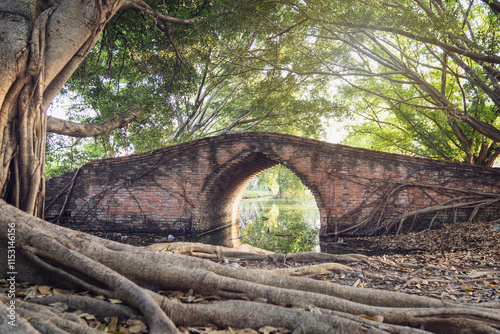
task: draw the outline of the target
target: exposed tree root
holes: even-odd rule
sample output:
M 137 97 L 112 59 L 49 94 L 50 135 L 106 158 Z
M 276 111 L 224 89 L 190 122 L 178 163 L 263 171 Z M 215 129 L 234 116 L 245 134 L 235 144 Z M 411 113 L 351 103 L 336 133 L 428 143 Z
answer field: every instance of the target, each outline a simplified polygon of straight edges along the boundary
M 103 317 L 110 316 L 116 316 L 125 319 L 141 315 L 136 309 L 120 304 L 113 304 L 99 299 L 76 295 L 66 294 L 61 295 L 45 296 L 47 297 L 39 298 L 30 301 L 38 304 L 49 305 L 60 303 L 68 307 L 76 310 L 80 310 L 84 312 L 98 314 Z
M 9 303 L 7 303 L 2 298 L 2 302 L 0 304 L 0 334 L 29 334 L 40 333 L 29 323 L 25 319 L 21 317 L 19 313 L 12 314 L 8 308 Z M 15 326 L 13 326 L 8 322 L 13 322 L 14 320 Z M 11 316 L 11 318 L 8 317 Z
M 392 183 L 389 188 L 382 191 L 380 196 L 372 200 L 371 203 L 364 208 L 360 207 L 352 212 L 346 214 L 343 219 L 352 216 L 358 215 L 360 210 L 371 208 L 364 218 L 359 222 L 341 230 L 330 233 L 330 235 L 352 234 L 353 235 L 374 235 L 392 232 L 399 234 L 403 229 L 405 222 L 412 221 L 411 226 L 406 228 L 411 230 L 417 218 L 420 217 L 434 214 L 428 228 L 431 228 L 436 218 L 440 215 L 446 216 L 450 212 L 454 213 L 455 217 L 459 210 L 466 212 L 471 211 L 468 216 L 468 222 L 473 221 L 481 209 L 494 205 L 498 205 L 500 201 L 500 194 L 491 192 L 485 192 L 434 185 L 428 185 L 410 182 L 411 183 Z M 432 199 L 432 204 L 409 211 L 404 211 L 394 217 L 394 213 L 399 211 L 395 209 L 399 198 L 404 195 L 405 191 L 415 190 L 419 190 Z M 439 194 L 442 198 L 443 194 L 447 199 L 438 201 L 433 198 L 432 194 Z
M 148 323 L 150 333 L 180 333 L 176 327 L 214 324 L 223 328 L 230 326 L 237 328 L 259 328 L 263 326 L 285 327 L 297 333 L 443 333 L 444 329 L 457 333 L 500 333 L 500 311 L 479 306 L 445 302 L 430 298 L 372 289 L 362 289 L 297 277 L 284 276 L 226 266 L 202 259 L 172 253 L 147 250 L 102 239 L 47 223 L 0 202 L 0 226 L 6 232 L 8 222 L 16 222 L 16 242 L 19 247 L 16 257 L 18 275 L 17 280 L 28 281 L 38 284 L 56 284 L 61 287 L 84 288 L 96 293 L 119 299 L 142 314 Z M 93 329 L 82 329 L 83 324 L 73 316 L 48 306 L 33 304 L 29 299 L 25 302 L 16 299 L 17 324 L 26 329 L 25 333 L 95 333 Z M 39 301 L 44 304 L 63 303 L 74 309 L 94 309 L 103 314 L 128 316 L 135 312 L 126 306 L 118 307 L 76 296 L 52 296 Z M 217 296 L 223 300 L 209 304 L 185 304 L 153 292 L 162 290 L 189 291 L 205 296 Z M 1 321 L 0 332 L 10 330 L 11 326 Z M 0 236 L 2 243 L 8 239 L 3 232 Z M 3 305 L 0 313 L 9 312 Z
M 180 254 L 209 259 L 236 258 L 242 260 L 257 260 L 279 262 L 290 261 L 294 261 L 302 263 L 313 262 L 342 262 L 347 263 L 360 261 L 366 259 L 366 256 L 358 254 L 333 254 L 310 252 L 287 254 L 279 254 L 244 244 L 234 248 L 203 244 L 201 243 L 179 242 L 173 243 L 161 243 L 148 246 L 148 250 L 172 252 L 176 254 Z
M 342 264 L 336 263 L 323 263 L 323 264 L 304 266 L 295 267 L 287 268 L 281 268 L 266 270 L 252 269 L 252 270 L 261 272 L 265 274 L 270 274 L 288 276 L 292 276 L 305 277 L 327 275 L 334 273 L 343 274 L 355 274 L 361 277 L 365 277 L 371 279 L 379 279 L 383 280 L 387 278 L 366 272 L 362 272 L 354 270 L 353 268 Z M 402 283 L 408 283 L 405 279 L 397 276 L 391 275 L 387 275 L 393 280 L 398 281 Z
M 355 270 L 350 267 L 341 264 L 335 263 L 325 263 L 323 264 L 297 267 L 287 268 L 281 268 L 270 270 L 260 270 L 264 273 L 269 273 L 277 275 L 296 276 L 311 276 L 328 274 L 333 273 L 341 273 L 352 272 Z
M 75 270 L 108 287 L 113 297 L 124 300 L 130 305 L 140 310 L 147 320 L 150 327 L 151 332 L 176 332 L 176 327 L 148 294 L 146 294 L 135 284 L 108 267 L 88 257 L 70 249 L 67 244 L 64 246 L 56 242 L 52 242 L 46 236 L 40 235 L 34 246 L 23 246 L 24 253 L 32 253 L 39 257 L 42 256 L 53 261 L 57 260 L 58 264 L 62 265 L 70 269 Z M 51 258 L 57 253 L 57 259 Z M 79 278 L 75 283 L 81 280 Z
M 19 333 L 71 333 L 94 334 L 99 332 L 82 323 L 79 317 L 71 313 L 60 312 L 60 311 L 54 308 L 43 305 L 37 305 L 30 302 L 18 301 L 16 303 L 16 311 L 19 316 L 15 327 L 9 326 L 2 326 L 0 329 L 0 333 L 4 333 L 4 330 L 10 328 L 15 330 L 19 330 Z M 12 333 L 14 332 L 5 331 L 5 333 Z M 2 296 L 2 302 L 6 302 Z
M 181 324 L 193 324 L 193 318 L 196 318 L 195 325 L 202 325 L 211 322 L 219 326 L 224 327 L 229 326 L 239 328 L 259 328 L 272 323 L 272 326 L 289 328 L 299 333 L 386 333 L 378 327 L 385 328 L 382 324 L 373 322 L 368 325 L 366 323 L 354 321 L 337 316 L 330 316 L 319 313 L 310 312 L 310 310 L 287 308 L 273 305 L 251 302 L 236 300 L 221 301 L 215 304 L 182 304 L 172 300 L 164 299 L 164 305 L 168 305 L 168 310 L 174 310 L 177 312 L 169 314 L 174 322 Z

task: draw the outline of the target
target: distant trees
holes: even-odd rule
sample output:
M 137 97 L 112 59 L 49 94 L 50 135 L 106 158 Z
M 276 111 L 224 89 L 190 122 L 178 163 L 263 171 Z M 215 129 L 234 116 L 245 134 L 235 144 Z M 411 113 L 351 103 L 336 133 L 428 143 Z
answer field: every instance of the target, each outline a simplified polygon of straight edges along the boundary
M 311 196 L 306 186 L 302 182 L 298 176 L 294 174 L 291 170 L 282 165 L 277 165 L 264 171 L 256 176 L 254 182 L 251 183 L 247 189 L 252 190 L 269 190 L 274 196 L 297 197 Z
M 274 36 L 269 37 L 277 42 L 277 50 L 273 52 L 258 49 L 252 50 L 253 57 L 265 61 L 274 68 L 288 71 L 299 76 L 331 77 L 337 85 L 333 92 L 344 106 L 346 114 L 354 113 L 364 118 L 366 123 L 355 126 L 349 144 L 365 142 L 368 147 L 487 166 L 491 166 L 500 153 L 500 95 L 499 18 L 497 1 L 390 0 L 386 1 L 329 1 L 287 2 L 282 4 L 281 19 L 274 23 Z

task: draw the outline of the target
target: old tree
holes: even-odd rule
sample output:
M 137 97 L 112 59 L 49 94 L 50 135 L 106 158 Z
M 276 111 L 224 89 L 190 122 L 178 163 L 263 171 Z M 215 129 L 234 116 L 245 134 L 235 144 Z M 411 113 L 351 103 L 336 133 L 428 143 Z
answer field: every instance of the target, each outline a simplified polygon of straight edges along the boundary
M 77 69 L 98 41 L 104 28 L 130 11 L 138 14 L 138 18 L 153 19 L 153 28 L 163 32 L 165 44 L 172 43 L 172 29 L 195 29 L 196 25 L 209 24 L 219 28 L 222 20 L 239 21 L 249 13 L 269 18 L 256 25 L 274 27 L 270 40 L 283 37 L 312 17 L 298 18 L 303 15 L 302 6 L 313 6 L 314 2 L 306 2 L 278 7 L 278 2 L 260 3 L 229 1 L 191 3 L 187 1 L 147 4 L 140 0 L 79 0 L 31 1 L 3 0 L 0 4 L 0 188 L 1 192 L 0 213 L 2 254 L 9 254 L 9 261 L 2 255 L 1 270 L 12 292 L 16 289 L 15 282 L 30 282 L 36 284 L 55 284 L 60 287 L 87 290 L 94 294 L 124 301 L 119 306 L 93 298 L 77 295 L 55 296 L 48 303 L 62 302 L 71 308 L 92 310 L 102 316 L 130 317 L 139 313 L 144 317 L 151 333 L 178 333 L 178 326 L 214 324 L 221 327 L 256 328 L 267 325 L 285 327 L 297 332 L 376 333 L 388 332 L 397 333 L 454 332 L 499 333 L 500 315 L 495 304 L 466 305 L 422 297 L 336 285 L 331 283 L 244 270 L 178 254 L 151 251 L 104 240 L 47 223 L 41 219 L 44 202 L 44 158 L 46 132 L 50 131 L 74 135 L 95 135 L 105 133 L 130 122 L 139 112 L 135 111 L 101 124 L 84 125 L 48 118 L 46 112 L 52 100 Z M 94 329 L 85 326 L 71 314 L 54 308 L 14 299 L 12 293 L 0 303 L 0 333 L 95 333 Z M 209 304 L 184 304 L 157 294 L 157 290 L 176 290 L 187 291 L 192 289 L 198 294 L 219 296 L 223 301 Z M 281 10 L 290 10 L 291 20 L 268 24 L 281 16 Z M 497 1 L 485 1 L 494 9 L 498 7 Z M 251 302 L 259 298 L 265 298 L 269 303 Z M 367 5 L 364 0 L 353 5 L 357 7 Z M 485 132 L 497 133 L 498 129 L 486 128 Z M 296 305 L 302 308 L 288 308 L 281 305 Z M 400 0 L 388 4 L 396 8 Z M 264 38 L 260 48 L 268 46 Z M 442 1 L 432 0 L 432 6 Z M 218 31 L 214 36 L 225 36 Z

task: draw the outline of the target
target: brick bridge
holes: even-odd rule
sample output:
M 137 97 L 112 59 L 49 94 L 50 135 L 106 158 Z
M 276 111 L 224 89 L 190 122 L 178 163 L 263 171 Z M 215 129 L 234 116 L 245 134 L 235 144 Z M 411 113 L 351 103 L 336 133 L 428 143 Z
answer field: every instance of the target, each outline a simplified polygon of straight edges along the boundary
M 484 219 L 498 219 L 500 215 L 500 199 L 484 197 L 485 192 L 500 193 L 500 170 L 398 155 L 350 147 L 287 135 L 267 133 L 245 133 L 206 138 L 141 154 L 118 158 L 93 161 L 76 170 L 48 180 L 45 219 L 80 230 L 131 233 L 142 232 L 181 235 L 197 234 L 225 227 L 226 238 L 238 239 L 238 211 L 243 192 L 253 177 L 274 165 L 281 164 L 293 171 L 311 191 L 315 198 L 320 213 L 321 225 L 320 235 L 325 236 L 348 227 L 365 225 L 358 233 L 388 221 L 428 222 L 437 217 L 436 222 L 453 219 L 466 219 L 477 212 Z M 448 207 L 438 217 L 433 210 L 418 213 L 419 220 L 412 219 L 417 209 L 439 206 Z M 392 223 L 394 229 L 399 225 Z

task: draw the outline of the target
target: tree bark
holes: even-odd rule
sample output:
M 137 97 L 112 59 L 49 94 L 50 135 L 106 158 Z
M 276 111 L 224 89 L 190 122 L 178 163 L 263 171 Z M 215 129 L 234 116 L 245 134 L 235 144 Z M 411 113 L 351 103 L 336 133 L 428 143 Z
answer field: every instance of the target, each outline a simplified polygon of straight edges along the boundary
M 9 203 L 29 213 L 42 217 L 43 213 L 45 185 L 44 179 L 45 145 L 47 126 L 46 110 L 55 93 L 59 90 L 67 79 L 73 72 L 94 44 L 107 21 L 122 6 L 123 0 L 118 0 L 103 2 L 99 0 L 67 0 L 51 3 L 39 0 L 34 2 L 4 1 L 0 6 L 0 67 L 2 74 L 0 78 L 0 173 L 0 197 Z M 120 125 L 134 115 L 111 121 L 101 126 L 101 131 Z
M 112 119 L 102 123 L 96 124 L 95 123 L 87 124 L 77 123 L 49 116 L 47 119 L 47 132 L 50 132 L 75 137 L 92 137 L 105 134 L 111 131 L 125 126 L 140 115 L 141 111 L 133 111 L 121 117 Z

